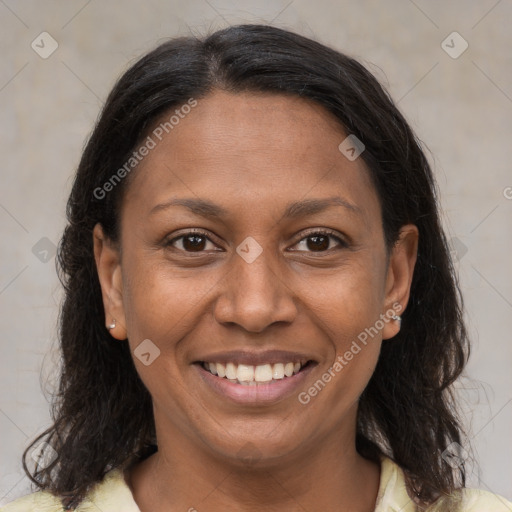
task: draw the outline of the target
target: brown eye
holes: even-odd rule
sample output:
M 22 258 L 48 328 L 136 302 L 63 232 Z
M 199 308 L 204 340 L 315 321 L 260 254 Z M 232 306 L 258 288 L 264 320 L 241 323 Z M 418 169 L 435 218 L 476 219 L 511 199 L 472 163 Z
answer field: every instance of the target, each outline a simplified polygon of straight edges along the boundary
M 308 242 L 307 243 L 307 247 L 313 251 L 320 250 L 320 251 L 327 250 L 329 247 L 330 241 L 329 236 L 321 235 L 319 236 L 314 235 L 307 237 Z
M 296 244 L 306 248 L 306 252 L 326 252 L 330 250 L 331 240 L 333 240 L 337 243 L 339 247 L 347 247 L 347 244 L 339 237 L 329 231 L 316 231 L 310 233 Z
M 184 252 L 201 252 L 205 251 L 208 241 L 213 247 L 214 250 L 216 246 L 211 241 L 205 233 L 201 232 L 190 232 L 182 235 L 173 239 L 166 243 L 166 246 L 170 246 Z
M 199 251 L 204 250 L 206 243 L 206 238 L 201 235 L 190 235 L 183 237 L 183 246 L 185 250 L 190 251 Z

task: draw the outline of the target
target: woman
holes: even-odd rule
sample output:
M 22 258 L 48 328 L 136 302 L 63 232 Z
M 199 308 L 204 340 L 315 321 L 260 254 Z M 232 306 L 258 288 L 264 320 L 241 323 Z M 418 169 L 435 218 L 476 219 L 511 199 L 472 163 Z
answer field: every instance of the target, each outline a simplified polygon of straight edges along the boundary
M 58 260 L 66 292 L 60 326 L 63 366 L 53 425 L 25 451 L 24 468 L 40 490 L 5 507 L 4 511 L 100 510 L 104 512 L 303 510 L 411 511 L 415 510 L 510 511 L 512 504 L 492 493 L 466 489 L 461 429 L 450 389 L 465 365 L 469 352 L 459 291 L 438 215 L 433 174 L 414 134 L 375 78 L 356 61 L 307 38 L 271 26 L 243 25 L 222 30 L 204 39 L 180 38 L 166 42 L 135 63 L 114 87 L 84 152 L 68 204 L 68 225 L 62 238 Z M 32 471 L 25 462 L 34 458 L 38 463 Z

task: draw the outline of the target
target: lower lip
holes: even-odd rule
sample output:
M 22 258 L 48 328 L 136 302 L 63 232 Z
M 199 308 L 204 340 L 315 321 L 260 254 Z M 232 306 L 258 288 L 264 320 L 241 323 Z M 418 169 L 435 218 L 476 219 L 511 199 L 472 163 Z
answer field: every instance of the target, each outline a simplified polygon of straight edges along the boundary
M 295 393 L 302 384 L 315 365 L 311 362 L 298 373 L 282 379 L 269 382 L 258 383 L 255 385 L 244 385 L 232 382 L 225 378 L 218 377 L 205 369 L 201 363 L 194 364 L 201 378 L 213 391 L 238 403 L 243 404 L 268 404 L 279 401 Z

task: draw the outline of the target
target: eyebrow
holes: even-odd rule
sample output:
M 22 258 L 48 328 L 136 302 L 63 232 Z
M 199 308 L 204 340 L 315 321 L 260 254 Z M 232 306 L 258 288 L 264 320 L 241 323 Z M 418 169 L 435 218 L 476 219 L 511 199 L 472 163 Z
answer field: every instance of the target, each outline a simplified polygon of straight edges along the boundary
M 319 213 L 333 206 L 340 206 L 356 214 L 362 214 L 361 209 L 355 205 L 340 197 L 335 196 L 333 197 L 318 199 L 308 199 L 289 203 L 286 207 L 281 219 L 302 217 Z M 174 206 L 181 206 L 185 207 L 195 214 L 202 217 L 225 218 L 229 215 L 229 211 L 221 206 L 214 203 L 208 200 L 197 198 L 176 198 L 157 205 L 151 209 L 150 214 L 151 215 Z

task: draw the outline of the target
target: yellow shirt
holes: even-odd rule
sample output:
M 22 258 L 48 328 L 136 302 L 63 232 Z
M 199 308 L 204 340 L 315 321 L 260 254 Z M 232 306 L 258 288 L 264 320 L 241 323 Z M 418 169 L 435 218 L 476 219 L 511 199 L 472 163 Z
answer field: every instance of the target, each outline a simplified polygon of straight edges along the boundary
M 120 469 L 114 469 L 106 474 L 104 480 L 95 487 L 77 509 L 78 512 L 141 512 L 136 503 Z M 388 458 L 383 456 L 381 466 L 381 476 L 375 512 L 415 512 L 415 508 L 406 491 L 404 476 L 401 468 Z M 466 512 L 512 512 L 512 502 L 486 491 L 464 489 L 461 494 L 463 500 L 459 511 Z M 46 491 L 39 491 L 17 499 L 1 508 L 0 512 L 63 512 L 63 507 L 58 499 Z M 432 512 L 442 511 L 452 512 L 453 508 L 438 501 L 428 510 Z

